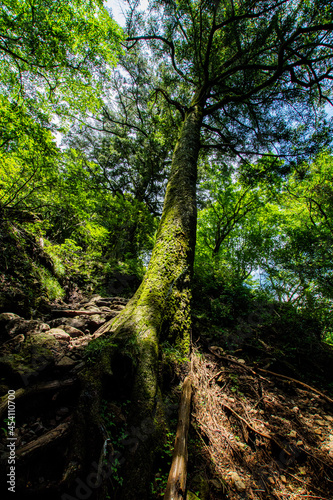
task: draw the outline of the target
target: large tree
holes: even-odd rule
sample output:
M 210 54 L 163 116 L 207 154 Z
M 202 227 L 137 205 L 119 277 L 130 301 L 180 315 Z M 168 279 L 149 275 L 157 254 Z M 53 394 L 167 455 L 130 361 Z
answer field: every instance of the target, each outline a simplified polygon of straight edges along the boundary
M 181 115 L 181 125 L 173 154 L 171 170 L 165 195 L 163 211 L 149 267 L 141 285 L 132 299 L 117 319 L 103 326 L 100 332 L 110 337 L 109 348 L 104 349 L 101 362 L 83 374 L 84 388 L 80 402 L 78 423 L 72 444 L 73 453 L 69 458 L 65 484 L 73 475 L 73 470 L 83 463 L 88 471 L 91 457 L 85 453 L 82 438 L 85 432 L 92 451 L 97 454 L 103 442 L 103 434 L 98 430 L 99 410 L 102 394 L 102 381 L 110 380 L 110 384 L 118 383 L 117 373 L 131 375 L 131 407 L 129 423 L 139 429 L 143 421 L 150 424 L 144 438 L 137 439 L 127 456 L 123 499 L 146 498 L 157 437 L 163 434 L 163 405 L 158 383 L 159 343 L 164 340 L 174 343 L 184 354 L 189 350 L 191 330 L 191 280 L 195 248 L 197 167 L 200 148 L 217 151 L 227 157 L 244 159 L 261 155 L 289 154 L 288 141 L 293 135 L 300 121 L 310 126 L 315 107 L 329 99 L 333 59 L 332 8 L 330 3 L 283 0 L 205 2 L 188 0 L 173 2 L 153 1 L 147 19 L 134 9 L 130 10 L 127 25 L 127 50 L 135 50 L 138 44 L 148 45 L 146 55 L 157 72 L 151 87 L 157 100 L 162 98 Z M 121 352 L 123 363 L 118 364 Z

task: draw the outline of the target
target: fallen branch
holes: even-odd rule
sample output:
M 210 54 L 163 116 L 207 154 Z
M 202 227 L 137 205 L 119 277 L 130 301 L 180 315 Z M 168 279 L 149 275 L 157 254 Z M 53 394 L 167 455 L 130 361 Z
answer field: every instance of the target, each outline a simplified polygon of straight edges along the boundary
M 50 382 L 46 382 L 29 387 L 26 389 L 21 388 L 15 391 L 15 399 L 17 403 L 17 401 L 27 397 L 31 397 L 37 394 L 54 391 L 54 390 L 61 389 L 71 386 L 75 383 L 75 379 L 67 379 L 63 381 L 56 380 Z M 8 395 L 5 395 L 2 399 L 0 406 L 0 419 L 6 411 L 8 407 Z
M 272 436 L 257 430 L 253 427 L 252 427 L 250 423 L 242 417 L 234 410 L 229 406 L 224 403 L 221 404 L 226 408 L 226 409 L 232 413 L 240 420 L 244 423 L 245 423 L 248 428 L 259 435 L 267 439 L 271 440 L 272 438 Z
M 71 422 L 64 422 L 59 425 L 55 428 L 44 434 L 35 440 L 21 447 L 16 450 L 16 455 L 18 459 L 24 459 L 41 449 L 43 449 L 49 445 L 54 443 L 65 436 L 68 432 L 71 426 Z
M 216 350 L 214 350 L 211 348 L 209 348 L 210 352 L 220 359 L 230 362 L 242 368 L 247 371 L 251 372 L 253 375 L 258 376 L 258 375 L 255 370 L 244 363 L 240 363 L 240 362 L 234 359 L 224 355 L 219 354 Z M 259 374 L 260 379 L 266 380 L 263 376 L 262 378 Z
M 224 370 L 222 370 L 220 371 L 214 375 L 208 380 L 208 384 L 217 377 L 223 373 L 224 373 Z
M 258 376 L 258 372 L 275 376 L 279 378 L 287 380 L 304 387 L 311 392 L 313 392 L 319 395 L 329 402 L 333 404 L 333 399 L 326 395 L 320 391 L 309 385 L 296 379 L 261 368 L 255 367 L 253 368 L 246 365 L 226 356 L 219 354 L 215 349 L 209 348 L 210 352 L 220 359 L 225 360 L 237 365 L 254 374 Z
M 189 427 L 190 409 L 192 390 L 192 384 L 190 376 L 187 376 L 183 384 L 179 410 L 178 423 L 176 434 L 174 449 L 171 466 L 164 497 L 164 500 L 183 500 L 185 497 L 188 453 L 187 452 L 187 438 Z
M 272 440 L 287 456 L 291 456 L 291 455 L 282 445 L 275 437 L 268 434 L 262 432 L 256 429 L 246 420 L 242 417 L 234 410 L 230 407 L 224 403 L 221 404 L 226 408 L 245 424 L 247 427 L 255 433 L 269 440 Z
M 275 376 L 282 379 L 295 383 L 306 388 L 306 389 L 319 395 L 329 402 L 333 404 L 333 399 L 332 399 L 320 391 L 311 386 L 300 381 L 296 379 L 280 374 L 267 370 L 260 368 L 255 368 L 255 370 L 264 373 Z

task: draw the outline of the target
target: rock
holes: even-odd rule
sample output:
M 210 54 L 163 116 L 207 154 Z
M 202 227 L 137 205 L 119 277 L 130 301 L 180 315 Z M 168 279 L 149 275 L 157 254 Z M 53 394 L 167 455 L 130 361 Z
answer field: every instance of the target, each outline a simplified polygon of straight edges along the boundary
M 48 331 L 48 334 L 54 336 L 57 340 L 61 340 L 70 341 L 70 335 L 60 328 L 53 328 Z
M 326 415 L 325 418 L 327 421 L 332 422 L 333 422 L 333 417 L 329 415 Z
M 215 479 L 211 479 L 210 481 L 209 479 L 209 483 L 215 490 L 219 491 L 223 490 L 223 486 L 219 480 Z
M 98 300 L 95 302 L 96 306 L 101 307 L 107 307 L 111 305 L 113 303 L 114 299 L 112 298 L 105 298 Z
M 56 364 L 57 367 L 59 368 L 70 369 L 74 367 L 77 363 L 77 362 L 78 361 L 74 360 L 68 356 L 63 356 Z
M 296 438 L 297 434 L 296 431 L 292 430 L 291 430 L 289 434 L 289 437 L 294 438 Z
M 72 373 L 76 373 L 82 369 L 84 368 L 85 364 L 85 363 L 86 362 L 82 361 L 76 365 L 72 370 Z
M 7 341 L 6 343 L 1 347 L 7 351 L 13 351 L 18 352 L 21 346 L 21 343 L 25 340 L 25 336 L 22 334 L 20 334 Z
M 60 325 L 59 328 L 60 328 L 70 335 L 71 338 L 75 338 L 84 336 L 86 334 L 80 330 L 72 326 L 68 325 Z
M 50 326 L 48 324 L 44 323 L 40 323 L 37 327 L 33 329 L 28 331 L 28 334 L 32 334 L 30 335 L 36 334 L 34 335 L 46 332 L 50 330 Z
M 246 486 L 244 482 L 238 474 L 237 472 L 233 472 L 232 474 L 231 472 L 230 478 L 233 484 L 238 492 L 242 492 L 246 490 Z
M 87 321 L 87 325 L 91 333 L 92 333 L 103 324 L 107 321 L 106 320 L 105 317 L 101 317 L 101 316 L 97 314 L 89 317 L 89 318 Z
M 60 346 L 58 340 L 53 336 L 42 332 L 40 335 L 28 335 L 23 343 L 19 353 L 17 354 L 10 353 L 0 358 L 0 369 L 5 373 L 12 377 L 16 378 L 21 385 L 28 385 L 36 382 L 36 378 L 43 373 L 46 368 L 53 364 L 56 356 L 55 353 Z
M 37 320 L 25 320 L 19 317 L 9 321 L 6 325 L 5 328 L 9 336 L 13 337 L 19 334 L 38 334 L 43 332 L 49 330 L 49 325 Z
M 285 476 L 283 475 L 281 475 L 280 478 L 281 482 L 286 483 L 287 481 Z
M 78 316 L 77 316 L 73 318 L 66 318 L 63 324 L 73 327 L 79 330 L 85 331 L 85 330 L 88 326 L 88 317 Z
M 8 312 L 10 313 L 1 313 L 0 316 L 0 328 L 4 327 L 9 321 L 17 319 L 22 319 L 16 314 L 12 313 Z
M 85 310 L 93 312 L 97 312 L 95 313 L 97 314 L 101 313 L 101 309 L 98 307 L 94 305 L 89 305 L 85 307 Z
M 303 441 L 299 440 L 300 441 L 297 441 L 296 445 L 298 446 L 302 446 L 303 445 Z
M 237 359 L 238 363 L 242 364 L 246 364 L 246 361 L 243 359 Z
M 66 322 L 68 318 L 64 317 L 60 318 L 56 318 L 50 321 L 49 321 L 48 325 L 49 323 L 50 328 L 56 328 L 62 325 L 66 324 Z

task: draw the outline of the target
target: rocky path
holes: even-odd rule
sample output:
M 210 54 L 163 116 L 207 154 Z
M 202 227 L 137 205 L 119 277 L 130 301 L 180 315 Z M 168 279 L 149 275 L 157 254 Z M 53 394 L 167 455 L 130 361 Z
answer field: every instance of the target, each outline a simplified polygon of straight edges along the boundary
M 64 441 L 70 432 L 73 424 L 72 414 L 75 410 L 79 384 L 78 375 L 88 361 L 86 348 L 89 343 L 99 335 L 96 331 L 107 321 L 117 316 L 127 303 L 127 299 L 116 297 L 103 298 L 96 295 L 69 305 L 65 304 L 55 307 L 49 314 L 40 319 L 30 320 L 9 312 L 0 314 L 0 415 L 1 419 L 0 466 L 2 471 L 7 471 L 9 454 L 7 444 L 12 430 L 15 444 L 16 489 L 24 494 L 24 498 L 52 490 L 61 479 L 61 469 L 66 451 Z M 15 423 L 13 427 L 8 419 L 8 393 L 15 394 Z M 2 489 L 7 493 L 7 486 L 3 483 Z

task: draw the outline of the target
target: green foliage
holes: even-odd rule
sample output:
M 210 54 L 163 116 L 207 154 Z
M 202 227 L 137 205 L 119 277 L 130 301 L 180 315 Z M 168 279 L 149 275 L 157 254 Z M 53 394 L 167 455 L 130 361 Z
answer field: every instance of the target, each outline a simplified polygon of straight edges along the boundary
M 109 404 L 107 400 L 103 400 L 101 407 L 101 417 L 105 428 L 107 432 L 114 451 L 114 456 L 112 460 L 108 465 L 110 466 L 112 473 L 111 478 L 117 485 L 121 486 L 123 482 L 123 478 L 121 474 L 121 464 L 118 458 L 117 459 L 117 454 L 122 452 L 124 448 L 124 441 L 128 436 L 125 430 L 125 424 L 115 423 L 115 417 L 114 413 L 110 409 Z M 115 486 L 113 484 L 113 489 Z
M 183 355 L 185 354 L 174 345 L 172 345 L 168 342 L 163 342 L 161 345 L 161 350 L 163 355 L 163 359 L 164 363 L 174 365 L 182 365 L 189 362 L 189 358 Z
M 39 267 L 38 270 L 39 277 L 42 289 L 46 294 L 47 298 L 52 301 L 59 299 L 63 299 L 65 297 L 65 293 L 63 289 L 56 278 L 50 271 L 42 267 Z
M 193 294 L 195 313 L 198 317 L 209 321 L 221 331 L 221 328 L 226 327 L 235 322 L 242 314 L 246 314 L 251 306 L 253 295 L 250 288 L 243 281 L 239 276 L 236 270 L 227 262 L 221 259 L 210 260 L 206 259 L 202 260 L 198 254 L 195 264 L 195 270 L 193 288 Z
M 109 338 L 97 338 L 89 343 L 86 347 L 84 352 L 84 356 L 88 364 L 92 364 L 98 359 L 101 354 L 105 349 L 105 348 L 109 348 L 116 347 L 116 344 Z
M 152 498 L 159 498 L 164 496 L 168 478 L 170 465 L 172 458 L 174 446 L 174 442 L 175 436 L 173 432 L 169 431 L 165 433 L 165 439 L 161 450 L 159 456 L 159 462 L 160 466 L 154 476 L 154 480 L 150 483 Z
M 2 143 L 0 147 L 0 203 L 15 219 L 15 209 L 27 210 L 38 200 L 33 200 L 37 190 L 40 194 L 47 192 L 57 176 L 57 170 L 55 164 L 58 159 L 58 152 L 52 134 L 31 118 L 25 106 L 18 106 L 10 101 L 0 94 L 0 132 Z
M 120 44 L 122 37 L 121 30 L 111 18 L 99 0 L 72 1 L 66 4 L 58 0 L 31 2 L 27 0 L 7 0 L 0 8 L 0 32 L 2 33 L 0 46 L 1 60 L 0 68 L 1 92 L 13 99 L 24 98 L 34 105 L 38 104 L 48 108 L 53 105 L 64 113 L 66 109 L 66 102 L 79 107 L 83 110 L 88 107 L 94 109 L 99 101 L 98 95 L 102 90 L 111 68 L 116 62 L 117 56 L 121 51 Z

